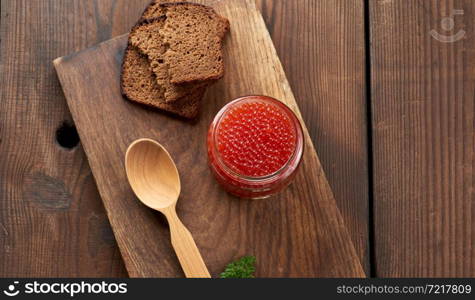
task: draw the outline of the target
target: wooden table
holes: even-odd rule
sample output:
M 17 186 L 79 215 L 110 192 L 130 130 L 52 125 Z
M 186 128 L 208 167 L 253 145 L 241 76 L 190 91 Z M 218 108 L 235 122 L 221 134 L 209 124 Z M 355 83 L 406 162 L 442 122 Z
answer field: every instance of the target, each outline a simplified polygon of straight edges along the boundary
M 365 271 L 372 276 L 475 276 L 475 81 L 475 31 L 474 24 L 475 2 L 468 0 L 257 0 L 274 41 Z M 73 123 L 52 64 L 53 59 L 85 48 L 128 31 L 149 0 L 0 0 L 0 276 L 97 277 L 127 276 L 84 153 L 66 126 L 59 134 L 61 143 L 73 148 L 64 148 L 56 141 L 58 128 Z M 464 29 L 462 40 L 444 44 L 430 35 L 432 28 L 441 34 L 452 35 Z M 447 15 L 455 20 L 454 25 L 448 20 L 441 22 Z

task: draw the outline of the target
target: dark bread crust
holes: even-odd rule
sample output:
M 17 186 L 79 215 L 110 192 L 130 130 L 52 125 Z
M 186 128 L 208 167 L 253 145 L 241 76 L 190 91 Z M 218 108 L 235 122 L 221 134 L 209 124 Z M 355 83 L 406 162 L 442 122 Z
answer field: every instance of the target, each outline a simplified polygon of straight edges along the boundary
M 164 14 L 163 8 L 165 8 L 169 6 L 178 5 L 192 5 L 199 6 L 210 9 L 215 13 L 213 8 L 210 7 L 202 4 L 198 3 L 189 2 L 181 0 L 153 0 L 145 9 L 142 14 L 138 22 L 139 23 L 148 19 L 151 19 L 163 16 Z
M 179 0 L 153 0 L 144 10 L 138 22 L 137 23 L 143 22 L 144 21 L 148 19 L 151 19 L 163 16 L 164 14 L 163 10 L 160 8 L 160 4 L 169 3 L 183 3 L 187 1 Z
M 168 7 L 184 5 L 193 6 L 198 6 L 206 9 L 210 11 L 215 14 L 216 14 L 215 10 L 211 7 L 203 4 L 191 2 L 183 1 L 163 1 L 157 4 L 161 7 Z

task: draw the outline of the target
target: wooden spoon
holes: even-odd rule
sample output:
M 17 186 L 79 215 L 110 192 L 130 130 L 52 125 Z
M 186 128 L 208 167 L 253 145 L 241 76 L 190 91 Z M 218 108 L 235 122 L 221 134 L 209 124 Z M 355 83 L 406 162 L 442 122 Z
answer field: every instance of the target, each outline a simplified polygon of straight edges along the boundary
M 143 204 L 164 214 L 169 224 L 171 233 L 171 242 L 175 250 L 177 256 L 186 276 L 190 278 L 210 278 L 210 275 L 190 232 L 185 227 L 176 214 L 176 204 L 178 200 L 181 188 L 179 174 L 175 164 L 170 155 L 162 145 L 155 141 L 150 139 L 141 139 L 132 143 L 129 147 L 126 153 L 125 163 L 127 176 L 130 184 L 135 194 Z

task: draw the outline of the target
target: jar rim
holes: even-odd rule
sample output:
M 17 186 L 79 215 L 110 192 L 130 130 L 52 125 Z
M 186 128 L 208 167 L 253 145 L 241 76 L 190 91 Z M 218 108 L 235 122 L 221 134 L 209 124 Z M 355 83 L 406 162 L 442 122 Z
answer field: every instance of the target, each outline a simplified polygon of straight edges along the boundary
M 264 184 L 272 182 L 278 179 L 290 169 L 288 168 L 299 164 L 304 151 L 303 142 L 303 132 L 301 123 L 293 111 L 284 103 L 272 97 L 260 95 L 250 95 L 237 98 L 225 105 L 216 115 L 211 125 L 211 132 L 212 145 L 215 159 L 217 160 L 221 169 L 228 175 L 252 185 L 253 184 Z M 216 133 L 222 120 L 222 119 L 231 108 L 245 101 L 253 101 L 251 100 L 264 101 L 276 106 L 283 111 L 289 117 L 296 135 L 296 141 L 293 153 L 282 167 L 270 174 L 263 176 L 251 176 L 240 174 L 227 165 L 222 158 L 221 154 L 217 148 L 217 137 Z M 293 172 L 294 168 L 289 171 Z

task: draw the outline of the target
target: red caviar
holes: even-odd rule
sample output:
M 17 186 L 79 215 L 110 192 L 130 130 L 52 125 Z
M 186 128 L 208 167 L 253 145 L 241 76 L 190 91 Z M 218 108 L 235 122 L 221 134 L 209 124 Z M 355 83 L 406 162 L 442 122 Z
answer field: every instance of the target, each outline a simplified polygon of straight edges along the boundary
M 279 101 L 269 97 L 259 96 L 251 96 L 238 99 L 225 106 L 216 117 L 210 128 L 208 139 L 208 151 L 211 168 L 214 172 L 216 177 L 226 190 L 235 195 L 247 198 L 261 198 L 269 196 L 277 192 L 290 183 L 299 164 L 303 150 L 303 135 L 299 121 L 290 109 Z
M 245 176 L 254 177 L 261 177 L 274 173 L 284 166 L 291 156 L 295 149 L 296 143 L 296 133 L 289 117 L 278 106 L 264 102 L 256 101 L 242 104 L 229 110 L 223 117 L 217 129 L 217 149 L 224 163 L 234 171 Z

